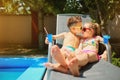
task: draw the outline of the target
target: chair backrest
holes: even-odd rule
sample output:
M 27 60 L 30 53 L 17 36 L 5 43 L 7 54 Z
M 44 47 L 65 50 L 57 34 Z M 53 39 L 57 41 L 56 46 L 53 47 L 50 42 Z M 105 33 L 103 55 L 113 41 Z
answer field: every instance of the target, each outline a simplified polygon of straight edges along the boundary
M 72 16 L 81 16 L 82 20 L 82 25 L 86 22 L 90 22 L 92 20 L 89 15 L 75 14 L 58 14 L 57 17 L 57 21 L 56 34 L 58 34 L 62 32 L 68 32 L 69 30 L 67 26 L 67 22 L 68 18 L 70 18 Z M 55 41 L 57 42 L 55 43 L 62 44 L 63 40 L 59 40 L 61 39 Z

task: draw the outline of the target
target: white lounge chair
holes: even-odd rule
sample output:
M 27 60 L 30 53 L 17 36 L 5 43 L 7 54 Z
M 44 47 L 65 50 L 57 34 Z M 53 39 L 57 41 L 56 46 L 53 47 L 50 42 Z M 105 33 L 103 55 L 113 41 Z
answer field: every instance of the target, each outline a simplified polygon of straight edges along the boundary
M 111 56 L 110 58 L 111 52 L 111 50 L 109 44 L 105 44 L 106 49 L 108 54 L 108 62 L 104 60 L 101 59 L 100 61 L 93 63 L 87 65 L 82 69 L 80 71 L 82 74 L 83 75 L 79 77 L 75 77 L 69 74 L 66 74 L 52 70 L 47 70 L 46 74 L 47 74 L 46 76 L 47 80 L 120 80 L 120 68 L 111 64 L 110 61 L 111 63 Z M 87 22 L 91 21 L 91 17 L 90 19 L 89 15 L 73 14 L 58 14 L 57 17 L 57 23 L 56 34 L 63 32 L 68 30 L 66 26 L 66 23 L 68 22 L 66 22 L 69 17 L 74 16 L 80 16 L 82 17 L 83 25 L 85 21 L 86 22 Z M 53 61 L 50 55 L 50 51 L 52 44 L 53 43 L 49 43 L 48 52 L 48 61 L 51 62 Z M 58 44 L 62 44 L 62 40 L 57 40 L 56 43 Z M 102 51 L 100 50 L 100 52 L 104 52 Z M 45 78 L 44 80 L 46 80 Z

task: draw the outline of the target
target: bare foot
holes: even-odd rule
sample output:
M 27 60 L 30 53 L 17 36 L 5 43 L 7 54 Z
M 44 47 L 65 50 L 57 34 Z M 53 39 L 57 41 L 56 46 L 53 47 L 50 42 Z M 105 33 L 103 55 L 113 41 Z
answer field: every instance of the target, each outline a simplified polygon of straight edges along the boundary
M 65 67 L 67 67 L 67 63 L 66 62 L 65 57 L 60 50 L 60 48 L 58 46 L 54 45 L 53 47 L 52 45 L 51 53 L 52 57 L 60 64 Z
M 62 65 L 55 63 L 57 64 L 53 64 L 49 62 L 48 62 L 44 64 L 48 69 L 53 69 L 57 71 L 63 72 L 64 73 L 68 73 L 68 68 L 62 66 Z
M 78 62 L 77 58 L 73 58 L 70 62 L 69 64 L 69 68 L 72 74 L 72 75 L 77 76 L 81 75 L 80 74 L 79 69 Z
M 54 69 L 54 65 L 52 63 L 48 62 L 43 64 L 49 69 Z

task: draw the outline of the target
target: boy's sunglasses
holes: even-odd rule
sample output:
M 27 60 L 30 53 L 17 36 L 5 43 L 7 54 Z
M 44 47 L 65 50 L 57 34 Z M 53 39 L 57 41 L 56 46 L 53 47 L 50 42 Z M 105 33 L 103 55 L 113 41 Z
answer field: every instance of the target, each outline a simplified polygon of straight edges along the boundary
M 74 27 L 81 30 L 82 30 L 82 27 Z
M 92 30 L 89 28 L 82 28 L 82 31 L 86 32 L 84 31 L 88 30 Z

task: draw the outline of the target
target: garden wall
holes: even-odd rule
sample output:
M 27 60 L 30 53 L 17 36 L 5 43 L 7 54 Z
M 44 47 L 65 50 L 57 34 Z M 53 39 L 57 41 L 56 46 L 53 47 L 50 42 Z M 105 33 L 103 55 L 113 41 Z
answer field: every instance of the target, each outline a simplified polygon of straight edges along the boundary
M 44 25 L 45 23 L 48 33 L 55 34 L 56 34 L 56 16 L 45 16 Z
M 0 16 L 0 47 L 12 46 L 17 45 L 31 45 L 31 16 Z
M 110 21 L 109 20 L 106 28 L 107 33 L 111 36 L 111 37 L 110 41 L 112 46 L 112 49 L 117 53 L 117 57 L 120 57 L 120 15 L 116 15 L 114 19 Z
M 0 47 L 12 47 L 16 46 L 14 47 L 18 46 L 29 47 L 35 47 L 33 46 L 37 44 L 33 44 L 37 42 L 33 39 L 31 39 L 35 37 L 33 37 L 34 35 L 32 34 L 35 34 L 33 30 L 36 30 L 31 27 L 33 27 L 32 24 L 32 19 L 30 15 L 28 16 L 10 16 L 4 15 L 6 16 L 0 16 Z M 56 28 L 56 16 L 45 16 L 44 23 L 45 24 L 47 29 L 49 33 L 55 34 Z M 35 36 L 36 39 L 39 37 Z

